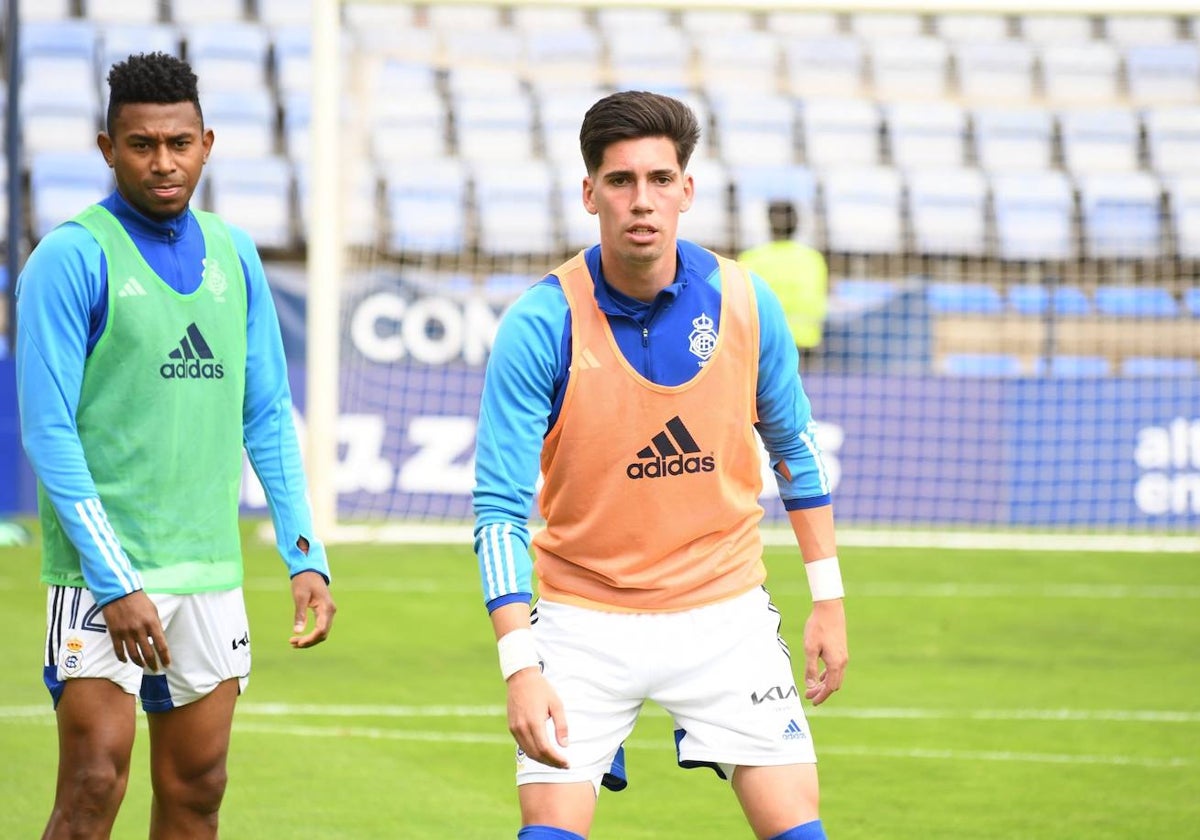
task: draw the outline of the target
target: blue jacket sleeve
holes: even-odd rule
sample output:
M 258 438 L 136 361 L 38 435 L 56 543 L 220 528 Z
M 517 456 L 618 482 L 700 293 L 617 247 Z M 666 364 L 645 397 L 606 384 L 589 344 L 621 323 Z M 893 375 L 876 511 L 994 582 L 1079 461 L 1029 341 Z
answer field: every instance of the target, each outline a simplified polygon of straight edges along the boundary
M 529 554 L 530 536 L 528 525 L 540 469 L 540 454 L 553 402 L 555 381 L 561 366 L 561 350 L 568 309 L 560 287 L 543 282 L 527 290 L 510 308 L 501 321 L 487 367 L 481 399 L 476 447 L 474 502 L 475 521 L 474 540 L 485 600 L 490 611 L 515 600 L 530 601 L 532 596 L 532 562 Z
M 76 421 L 91 323 L 105 289 L 101 275 L 102 254 L 98 244 L 82 227 L 70 224 L 54 229 L 31 253 L 16 285 L 18 323 L 16 363 L 18 399 L 22 441 L 25 452 L 68 538 L 79 552 L 85 584 L 101 606 L 141 588 L 141 578 L 132 567 L 107 521 L 78 434 Z
M 292 576 L 304 571 L 318 571 L 328 581 L 330 577 L 325 548 L 314 536 L 299 443 L 292 414 L 292 403 L 282 339 L 277 315 L 261 261 L 253 242 L 245 232 L 231 226 L 231 234 L 245 270 L 248 288 L 247 337 L 247 361 L 243 416 L 244 443 L 251 465 L 265 490 L 276 536 L 276 546 Z M 307 555 L 296 545 L 302 536 L 309 544 Z
M 799 357 L 781 303 L 761 278 L 752 275 L 758 306 L 760 330 L 760 357 L 757 395 L 759 420 L 756 427 L 766 447 L 785 508 L 790 510 L 822 506 L 831 502 L 831 486 L 816 440 L 816 424 L 812 416 L 811 405 L 798 372 Z

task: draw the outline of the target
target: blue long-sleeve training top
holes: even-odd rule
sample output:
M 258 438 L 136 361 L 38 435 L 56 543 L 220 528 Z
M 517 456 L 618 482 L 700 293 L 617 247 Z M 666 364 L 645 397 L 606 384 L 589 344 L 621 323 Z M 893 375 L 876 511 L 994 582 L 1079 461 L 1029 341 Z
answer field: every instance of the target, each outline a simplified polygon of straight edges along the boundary
M 70 222 L 51 231 L 32 252 L 16 285 L 18 323 L 16 364 L 23 447 L 70 540 L 79 551 L 89 587 L 101 605 L 133 591 L 119 581 L 103 560 L 102 549 L 77 512 L 77 506 L 101 505 L 76 429 L 76 416 L 85 362 L 104 330 L 108 315 L 108 281 L 106 260 L 100 246 L 82 226 Z M 312 569 L 330 579 L 324 547 L 313 535 L 300 452 L 292 416 L 292 403 L 277 315 L 257 248 L 244 230 L 229 227 L 247 283 L 247 356 L 243 420 L 244 447 L 266 492 L 280 552 L 291 575 Z M 188 210 L 168 221 L 156 221 L 140 214 L 115 191 L 100 203 L 118 218 L 151 268 L 172 288 L 185 296 L 199 288 L 205 245 L 198 222 Z M 295 544 L 302 535 L 310 543 L 307 556 Z
M 511 602 L 532 600 L 532 567 L 528 521 L 535 496 L 543 438 L 556 421 L 569 374 L 571 355 L 570 311 L 558 279 L 551 274 L 529 289 L 511 306 L 500 323 L 489 361 L 482 395 L 476 448 L 475 545 L 488 611 Z M 597 303 L 608 319 L 622 354 L 641 375 L 659 385 L 674 386 L 689 381 L 699 370 L 700 359 L 689 351 L 693 320 L 706 313 L 720 332 L 720 273 L 714 254 L 691 243 L 679 241 L 676 279 L 647 304 L 617 292 L 603 280 L 598 244 L 587 251 L 586 262 L 596 284 Z M 810 403 L 797 374 L 798 356 L 781 304 L 762 279 L 752 275 L 760 325 L 760 352 L 757 388 L 758 432 L 767 450 L 783 503 L 788 510 L 817 507 L 831 503 L 830 485 L 816 442 Z

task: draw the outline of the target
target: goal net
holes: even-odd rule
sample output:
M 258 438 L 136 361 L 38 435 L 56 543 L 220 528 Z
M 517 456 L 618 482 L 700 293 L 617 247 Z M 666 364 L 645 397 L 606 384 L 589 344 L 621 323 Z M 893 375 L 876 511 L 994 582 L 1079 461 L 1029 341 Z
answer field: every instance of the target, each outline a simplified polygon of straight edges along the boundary
M 342 536 L 419 539 L 437 533 L 469 534 L 476 411 L 488 352 L 501 314 L 516 295 L 599 234 L 580 202 L 579 120 L 590 103 L 614 89 L 653 89 L 685 99 L 701 119 L 704 135 L 690 167 L 698 196 L 679 233 L 729 256 L 768 239 L 766 203 L 787 198 L 800 210 L 799 238 L 821 250 L 829 264 L 830 301 L 822 345 L 803 365 L 842 527 L 870 537 L 877 529 L 1157 537 L 1194 533 L 1200 524 L 1200 168 L 1197 84 L 1174 77 L 1169 56 L 1196 49 L 1195 21 L 1150 14 L 1138 32 L 1121 14 L 1059 15 L 912 12 L 818 11 L 782 2 L 779 7 L 672 3 L 636 8 L 604 4 L 331 2 L 337 26 L 318 11 L 309 70 L 336 77 L 336 89 L 305 113 L 284 113 L 297 147 L 311 137 L 299 194 L 309 225 L 308 375 L 299 395 L 307 421 L 321 429 L 309 451 L 316 506 Z M 768 525 L 787 525 L 769 477 L 763 499 Z

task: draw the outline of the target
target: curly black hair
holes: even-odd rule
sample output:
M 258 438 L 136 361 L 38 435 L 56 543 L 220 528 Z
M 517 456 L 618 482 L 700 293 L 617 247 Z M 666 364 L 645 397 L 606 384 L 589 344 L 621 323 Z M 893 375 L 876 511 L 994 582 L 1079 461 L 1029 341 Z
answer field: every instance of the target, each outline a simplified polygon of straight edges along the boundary
M 199 101 L 197 77 L 188 63 L 176 57 L 160 52 L 132 54 L 125 60 L 114 64 L 107 77 L 110 90 L 110 95 L 106 117 L 106 129 L 111 135 L 115 118 L 122 105 L 142 103 L 167 104 L 190 102 L 194 105 L 203 125 L 203 116 Z

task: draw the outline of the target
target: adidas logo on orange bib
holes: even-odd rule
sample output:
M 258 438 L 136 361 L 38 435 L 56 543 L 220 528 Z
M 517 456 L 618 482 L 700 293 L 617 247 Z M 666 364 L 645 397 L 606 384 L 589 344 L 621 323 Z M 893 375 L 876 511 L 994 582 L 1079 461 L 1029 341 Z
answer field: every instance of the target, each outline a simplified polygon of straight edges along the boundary
M 214 354 L 194 322 L 188 326 L 184 337 L 179 341 L 179 346 L 168 353 L 169 361 L 160 367 L 160 375 L 165 379 L 222 379 L 224 375 L 223 364 L 213 361 Z
M 650 444 L 639 451 L 636 457 L 641 460 L 630 463 L 626 469 L 626 476 L 633 479 L 666 477 L 705 472 L 712 472 L 715 468 L 715 458 L 711 455 L 697 455 L 702 451 L 678 415 L 665 423 L 665 429 L 653 436 Z

